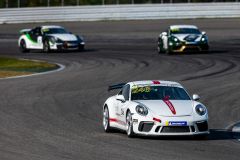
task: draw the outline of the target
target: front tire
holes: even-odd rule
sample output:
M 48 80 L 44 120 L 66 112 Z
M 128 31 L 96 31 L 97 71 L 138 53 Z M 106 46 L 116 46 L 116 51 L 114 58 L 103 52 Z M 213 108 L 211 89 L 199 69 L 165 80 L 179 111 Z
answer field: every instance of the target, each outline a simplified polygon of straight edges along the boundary
M 50 51 L 50 46 L 48 40 L 45 40 L 44 43 L 44 51 L 45 53 L 49 53 Z
M 105 132 L 110 132 L 111 129 L 109 123 L 109 113 L 108 108 L 106 105 L 103 112 L 103 125 Z
M 161 44 L 159 40 L 158 41 L 157 49 L 159 54 L 163 53 L 163 51 L 161 49 L 161 45 L 160 47 Z
M 130 111 L 127 112 L 126 123 L 126 132 L 129 138 L 133 138 L 134 137 L 133 126 L 132 120 L 132 116 Z
M 29 51 L 26 46 L 26 43 L 24 39 L 21 39 L 20 43 L 20 47 L 19 48 L 22 53 L 26 53 L 29 52 Z

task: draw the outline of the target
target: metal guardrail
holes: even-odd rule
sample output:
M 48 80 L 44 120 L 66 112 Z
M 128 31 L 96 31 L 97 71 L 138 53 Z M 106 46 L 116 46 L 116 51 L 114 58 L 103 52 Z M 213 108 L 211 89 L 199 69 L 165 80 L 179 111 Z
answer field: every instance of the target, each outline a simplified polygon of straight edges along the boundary
M 204 18 L 229 18 L 240 17 L 240 3 L 234 3 L 197 3 L 165 4 L 154 4 L 132 5 L 121 5 L 87 6 L 61 7 L 54 7 L 24 8 L 4 9 L 0 9 L 0 24 L 7 23 L 20 23 L 43 22 L 49 22 L 72 21 L 88 21 L 111 20 L 132 20 L 155 19 L 181 19 Z

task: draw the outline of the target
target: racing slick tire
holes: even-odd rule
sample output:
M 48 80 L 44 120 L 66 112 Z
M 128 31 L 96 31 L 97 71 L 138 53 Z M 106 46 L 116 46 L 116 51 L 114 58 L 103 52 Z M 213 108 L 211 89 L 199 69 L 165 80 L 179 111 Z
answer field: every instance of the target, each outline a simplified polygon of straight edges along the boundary
M 172 54 L 171 50 L 170 52 L 168 47 L 168 50 L 166 52 L 167 55 L 171 55 Z
M 105 132 L 110 132 L 111 129 L 109 123 L 109 114 L 108 107 L 106 106 L 104 107 L 103 116 L 103 125 Z
M 29 51 L 26 47 L 26 43 L 24 39 L 21 39 L 20 43 L 20 47 L 19 48 L 22 53 L 26 53 L 30 51 L 30 49 Z
M 45 53 L 49 53 L 50 51 L 50 46 L 48 40 L 46 40 L 48 39 L 44 40 L 44 43 L 43 48 Z
M 169 48 L 170 48 L 169 45 L 169 40 L 168 42 L 168 48 L 166 52 L 167 55 L 169 55 L 173 53 L 174 52 L 171 52 Z
M 126 121 L 126 132 L 129 138 L 133 138 L 135 136 L 133 130 L 132 116 L 130 111 L 127 112 Z
M 160 45 L 161 45 L 158 39 L 158 43 L 157 48 L 159 54 L 164 53 L 161 49 Z
M 206 135 L 198 135 L 193 137 L 195 138 L 193 139 L 199 140 L 203 140 L 208 136 Z

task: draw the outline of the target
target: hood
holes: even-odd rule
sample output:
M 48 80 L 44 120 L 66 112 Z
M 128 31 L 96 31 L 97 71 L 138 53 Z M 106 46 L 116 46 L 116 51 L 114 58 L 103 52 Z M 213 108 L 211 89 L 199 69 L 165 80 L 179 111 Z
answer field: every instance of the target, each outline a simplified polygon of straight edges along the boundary
M 200 41 L 202 36 L 201 34 L 173 34 L 173 36 L 177 37 L 179 40 L 184 42 L 185 41 Z
M 162 100 L 141 100 L 137 101 L 134 102 L 136 102 L 144 105 L 149 109 L 156 114 L 160 116 L 184 116 L 191 115 L 193 110 L 193 101 L 191 100 L 169 100 L 173 106 L 176 113 L 177 114 L 173 114 L 173 113 L 168 105 Z
M 58 38 L 62 40 L 63 41 L 77 41 L 77 39 L 75 35 L 71 34 L 48 34 L 48 35 L 57 37 Z

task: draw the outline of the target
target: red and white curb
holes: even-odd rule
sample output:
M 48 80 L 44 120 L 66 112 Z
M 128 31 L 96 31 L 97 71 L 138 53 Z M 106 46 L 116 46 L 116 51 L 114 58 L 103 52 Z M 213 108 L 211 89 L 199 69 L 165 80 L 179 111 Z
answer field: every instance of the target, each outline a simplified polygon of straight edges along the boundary
M 234 138 L 238 139 L 239 142 L 240 140 L 240 123 L 238 123 L 238 124 L 234 126 L 232 130 L 232 134 Z
M 8 79 L 17 78 L 26 77 L 38 75 L 46 74 L 56 72 L 62 70 L 66 68 L 64 65 L 57 63 L 50 62 L 37 60 L 27 59 L 20 59 L 23 60 L 27 60 L 41 62 L 45 62 L 54 64 L 58 66 L 59 67 L 61 68 L 58 68 L 58 69 L 45 72 L 38 73 L 25 75 L 19 76 L 10 77 L 0 78 L 1 79 Z

